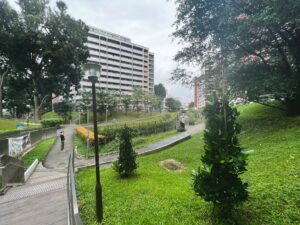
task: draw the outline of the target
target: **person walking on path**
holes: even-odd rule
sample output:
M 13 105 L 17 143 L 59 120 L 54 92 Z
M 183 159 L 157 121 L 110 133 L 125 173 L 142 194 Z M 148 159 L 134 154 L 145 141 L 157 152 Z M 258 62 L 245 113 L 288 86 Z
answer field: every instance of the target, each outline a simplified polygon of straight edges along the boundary
M 61 151 L 65 150 L 64 149 L 64 145 L 65 139 L 64 132 L 62 131 L 60 132 L 61 146 Z

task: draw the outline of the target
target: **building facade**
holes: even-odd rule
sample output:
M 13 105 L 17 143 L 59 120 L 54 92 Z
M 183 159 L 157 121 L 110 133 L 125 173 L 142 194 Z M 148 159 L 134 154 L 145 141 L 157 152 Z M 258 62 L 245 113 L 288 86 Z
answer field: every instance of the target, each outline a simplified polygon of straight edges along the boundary
M 197 109 L 205 107 L 206 103 L 206 96 L 205 83 L 204 81 L 200 81 L 197 79 L 195 79 L 194 82 L 194 108 Z
M 91 72 L 92 68 L 98 65 L 101 65 L 101 74 L 99 68 L 100 79 L 96 86 L 97 88 L 122 94 L 131 95 L 131 94 L 135 87 L 140 88 L 147 92 L 154 92 L 154 54 L 150 52 L 148 48 L 131 42 L 129 38 L 125 37 L 109 32 L 93 27 L 89 27 L 88 39 L 86 44 L 89 50 L 90 55 L 88 59 L 88 62 L 84 67 L 85 74 L 80 84 L 80 91 L 91 91 L 91 82 L 88 81 L 88 77 Z

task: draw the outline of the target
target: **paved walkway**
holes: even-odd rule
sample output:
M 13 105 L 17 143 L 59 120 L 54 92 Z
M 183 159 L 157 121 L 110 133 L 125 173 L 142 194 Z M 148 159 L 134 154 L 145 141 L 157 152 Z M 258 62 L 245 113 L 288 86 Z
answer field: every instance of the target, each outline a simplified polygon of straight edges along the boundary
M 68 164 L 68 158 L 69 152 L 73 147 L 74 127 L 71 125 L 63 129 L 66 137 L 65 149 L 64 153 L 60 151 L 60 142 L 59 138 L 49 153 L 43 167 L 40 163 L 36 170 L 26 183 L 22 186 L 11 188 L 4 196 L 0 196 L 0 225 L 67 225 L 67 202 L 66 179 L 66 171 Z M 137 150 L 139 155 L 146 154 L 160 150 L 165 146 L 189 137 L 191 135 L 203 130 L 204 126 L 202 125 L 188 127 L 188 131 L 151 145 L 146 148 Z M 108 154 L 110 155 L 101 156 L 100 159 L 101 167 L 105 167 L 117 160 L 118 156 L 117 154 Z M 78 167 L 94 166 L 94 159 L 76 159 L 75 164 Z
M 0 196 L 0 225 L 67 225 L 67 207 L 66 172 L 68 161 L 68 151 L 73 148 L 73 139 L 74 129 L 71 125 L 63 129 L 66 137 L 66 144 L 65 142 L 66 151 L 62 152 L 60 150 L 60 140 L 58 139 L 49 153 L 45 161 L 44 168 L 40 163 L 33 174 L 25 184 L 21 186 L 12 188 L 3 196 Z
M 198 124 L 200 125 L 190 126 L 188 127 L 186 132 L 181 133 L 175 136 L 169 138 L 150 145 L 148 147 L 136 150 L 137 154 L 140 155 L 144 155 L 159 151 L 171 145 L 173 145 L 182 141 L 199 132 L 204 129 L 204 124 Z M 109 154 L 101 155 L 99 158 L 100 167 L 107 167 L 117 160 L 119 155 L 117 154 L 119 153 L 112 153 L 114 154 Z M 80 168 L 88 167 L 96 165 L 95 164 L 95 162 L 94 157 L 88 159 L 82 158 L 78 158 L 78 156 L 75 160 L 75 167 Z

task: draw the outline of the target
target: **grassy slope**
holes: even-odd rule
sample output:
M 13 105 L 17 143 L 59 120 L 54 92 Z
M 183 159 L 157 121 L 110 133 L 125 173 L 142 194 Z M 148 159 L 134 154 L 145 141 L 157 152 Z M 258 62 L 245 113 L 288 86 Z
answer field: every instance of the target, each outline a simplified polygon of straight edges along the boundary
M 200 163 L 200 157 L 203 152 L 201 136 L 198 135 L 189 140 L 162 152 L 147 156 L 138 158 L 139 166 L 136 176 L 126 180 L 121 180 L 112 169 L 105 170 L 101 173 L 104 201 L 104 224 L 208 224 L 226 224 L 216 221 L 210 214 L 212 205 L 195 196 L 189 184 L 192 169 L 197 168 Z M 249 189 L 251 199 L 237 210 L 236 220 L 237 224 L 276 224 L 280 225 L 299 224 L 300 220 L 299 206 L 300 202 L 300 183 L 299 179 L 300 163 L 299 151 L 300 145 L 300 118 L 286 118 L 281 113 L 255 104 L 238 108 L 242 113 L 239 120 L 244 129 L 241 135 L 241 142 L 244 147 L 254 150 L 248 161 L 248 171 L 242 176 L 250 181 L 251 185 Z M 80 212 L 85 224 L 96 224 L 95 220 L 94 177 L 94 169 L 91 168 L 80 172 L 77 177 L 77 187 L 79 198 Z M 182 173 L 169 172 L 159 166 L 159 161 L 169 158 L 173 158 L 183 163 L 186 168 Z
M 137 149 L 149 146 L 151 144 L 162 140 L 173 136 L 177 134 L 178 134 L 178 132 L 174 130 L 173 131 L 169 131 L 167 132 L 161 133 L 145 136 L 141 136 L 133 138 L 132 142 L 134 147 L 132 148 Z M 86 152 L 86 143 L 82 141 L 80 137 L 76 135 L 74 141 L 75 146 L 77 146 L 77 150 L 80 155 L 85 156 Z M 100 147 L 100 151 L 101 153 L 105 153 L 118 150 L 118 144 L 117 146 L 114 142 L 110 142 L 106 146 Z M 89 156 L 94 156 L 94 153 L 91 149 Z
M 11 131 L 17 130 L 16 127 L 17 124 L 19 123 L 23 123 L 25 127 L 26 130 L 27 126 L 27 123 L 23 121 L 13 120 L 0 119 L 0 134 L 3 133 Z M 40 127 L 40 125 L 29 125 L 29 128 L 33 128 Z
M 55 138 L 56 137 L 51 137 L 41 142 L 29 152 L 24 156 L 23 155 L 22 159 L 24 162 L 24 166 L 27 168 L 32 164 L 35 159 L 38 159 L 39 161 L 43 161 L 54 142 Z

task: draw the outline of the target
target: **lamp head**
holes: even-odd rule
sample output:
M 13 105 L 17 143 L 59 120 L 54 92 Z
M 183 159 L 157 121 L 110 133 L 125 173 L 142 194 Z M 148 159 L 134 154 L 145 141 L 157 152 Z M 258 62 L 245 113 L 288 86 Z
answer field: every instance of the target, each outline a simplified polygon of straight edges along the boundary
M 93 64 L 91 64 L 88 71 L 88 80 L 93 83 L 98 81 L 100 77 L 101 69 L 101 65 Z

